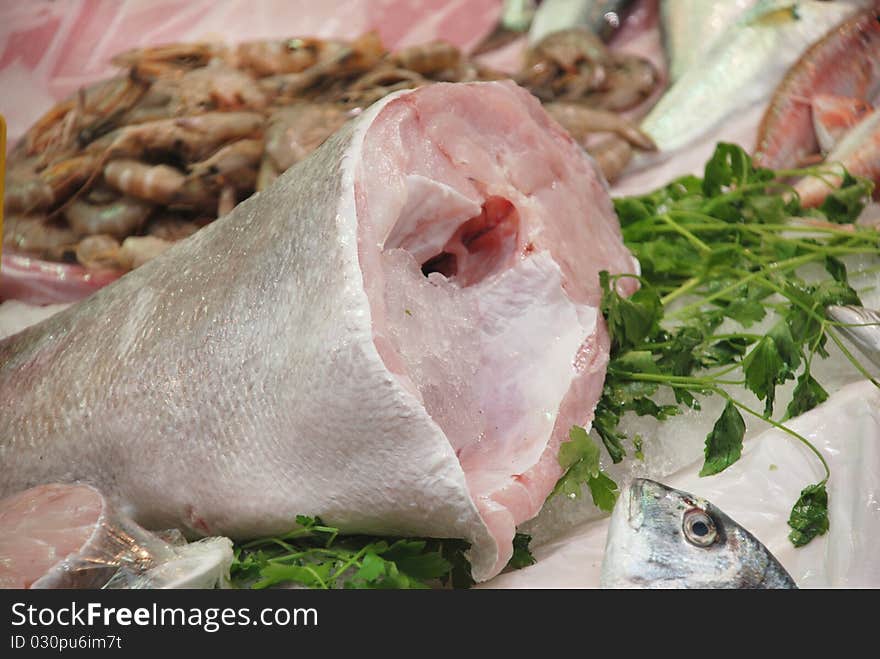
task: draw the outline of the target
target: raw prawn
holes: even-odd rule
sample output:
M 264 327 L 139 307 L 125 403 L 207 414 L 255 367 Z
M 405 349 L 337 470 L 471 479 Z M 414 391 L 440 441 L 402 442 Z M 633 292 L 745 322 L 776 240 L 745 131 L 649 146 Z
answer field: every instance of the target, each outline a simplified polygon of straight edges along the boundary
M 94 204 L 82 199 L 73 199 L 65 209 L 64 214 L 72 230 L 80 237 L 101 234 L 107 234 L 121 240 L 142 226 L 152 210 L 154 205 L 132 197 L 122 196 L 110 202 L 99 204 Z
M 30 159 L 11 166 L 8 175 L 5 196 L 5 207 L 8 212 L 21 212 L 25 214 L 47 210 L 57 205 L 79 188 L 92 176 L 98 160 L 93 154 L 87 153 L 58 161 L 39 172 L 37 159 Z
M 124 194 L 157 204 L 167 204 L 172 201 L 185 182 L 186 176 L 177 169 L 168 165 L 150 165 L 136 160 L 126 159 L 118 159 L 108 162 L 103 171 L 104 180 L 110 185 Z

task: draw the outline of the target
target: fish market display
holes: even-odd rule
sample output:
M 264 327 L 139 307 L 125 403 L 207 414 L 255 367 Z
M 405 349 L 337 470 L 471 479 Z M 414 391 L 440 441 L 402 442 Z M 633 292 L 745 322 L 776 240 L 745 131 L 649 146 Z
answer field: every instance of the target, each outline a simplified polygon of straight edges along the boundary
M 351 42 L 305 38 L 225 44 L 207 43 L 173 44 L 124 52 L 113 59 L 126 73 L 84 89 L 55 106 L 32 126 L 11 154 L 5 200 L 4 244 L 18 253 L 55 261 L 78 263 L 92 270 L 132 270 L 233 208 L 252 193 L 266 188 L 279 174 L 309 154 L 344 123 L 387 94 L 439 81 L 471 81 L 503 77 L 468 60 L 459 49 L 440 40 L 387 53 L 374 32 Z M 552 34 L 529 51 L 517 80 L 547 103 L 557 100 L 589 106 L 581 114 L 561 113 L 556 116 L 594 155 L 608 178 L 618 175 L 635 149 L 652 149 L 652 142 L 616 113 L 638 104 L 654 90 L 657 78 L 651 65 L 638 57 L 612 54 L 590 32 L 577 30 Z M 596 143 L 587 139 L 594 133 L 606 132 L 606 124 L 615 124 L 612 133 Z
M 755 160 L 762 166 L 775 169 L 800 167 L 819 150 L 816 122 L 817 111 L 828 105 L 829 99 L 851 104 L 871 102 L 880 92 L 880 3 L 875 2 L 873 8 L 859 13 L 829 32 L 808 49 L 789 71 L 779 84 L 759 128 L 755 151 Z M 864 115 L 866 108 L 860 112 L 856 108 L 849 111 L 858 117 Z M 833 145 L 826 142 L 825 151 L 830 150 Z
M 643 121 L 641 127 L 655 142 L 659 150 L 667 155 L 690 144 L 717 127 L 736 112 L 768 97 L 788 69 L 813 42 L 859 9 L 855 4 L 839 2 L 763 0 L 759 2 L 718 38 L 717 45 L 694 66 L 684 71 Z M 642 166 L 652 160 L 649 156 L 642 159 Z
M 797 588 L 792 578 L 760 541 L 736 522 L 706 500 L 647 479 L 635 479 L 626 493 L 619 498 L 610 520 L 601 576 L 601 586 L 607 588 L 713 588 L 789 589 Z
M 581 148 L 542 109 L 537 100 L 510 82 L 431 85 L 385 98 L 345 126 L 315 152 L 222 218 L 78 304 L 0 343 L 0 395 L 6 404 L 0 422 L 0 468 L 4 495 L 49 480 L 90 480 L 133 512 L 137 521 L 151 528 L 179 527 L 190 533 L 248 538 L 289 531 L 298 515 L 316 515 L 345 531 L 467 539 L 474 578 L 482 581 L 501 571 L 511 555 L 515 526 L 537 513 L 562 472 L 556 453 L 574 423 L 587 423 L 601 391 L 609 344 L 599 309 L 599 270 L 630 274 L 637 266 L 623 243 L 605 183 Z M 632 292 L 633 279 L 623 279 L 618 290 Z
M 856 514 L 840 494 L 849 488 L 872 500 L 876 483 L 851 484 L 856 461 L 869 473 L 873 448 L 825 441 L 794 422 L 831 405 L 840 383 L 875 375 L 858 357 L 878 362 L 874 283 L 880 240 L 870 221 L 880 177 L 880 1 L 732 0 L 728 2 L 552 0 L 481 2 L 471 25 L 449 43 L 435 38 L 453 30 L 444 9 L 399 40 L 389 24 L 297 32 L 298 38 L 222 35 L 234 42 L 133 40 L 114 60 L 120 74 L 85 86 L 39 117 L 10 154 L 0 296 L 45 303 L 91 297 L 21 331 L 32 311 L 10 300 L 0 310 L 0 586 L 138 588 L 293 585 L 318 588 L 465 587 L 511 575 L 577 535 L 571 524 L 612 513 L 601 580 L 604 587 L 796 588 L 777 555 L 802 587 L 811 585 L 788 552 L 815 555 L 840 544 Z M 752 438 L 769 425 L 799 451 L 797 466 L 777 483 L 779 461 L 749 459 Z M 697 458 L 691 479 L 668 482 L 718 502 L 773 549 L 700 497 L 640 478 L 664 479 Z M 731 502 L 703 482 L 739 482 L 745 475 L 769 484 Z M 497 30 L 480 47 L 502 46 L 476 59 L 471 48 L 501 15 Z M 597 585 L 604 531 L 591 560 Z M 396 0 L 405 26 L 415 9 Z M 861 423 L 876 422 L 867 397 Z M 715 148 L 701 173 L 691 165 Z M 742 512 L 755 507 L 767 526 Z
M 198 543 L 174 547 L 120 515 L 99 491 L 85 484 L 46 484 L 17 493 L 0 501 L 0 588 L 64 588 L 149 587 L 211 587 L 222 581 L 232 560 L 232 543 L 224 538 L 214 538 Z

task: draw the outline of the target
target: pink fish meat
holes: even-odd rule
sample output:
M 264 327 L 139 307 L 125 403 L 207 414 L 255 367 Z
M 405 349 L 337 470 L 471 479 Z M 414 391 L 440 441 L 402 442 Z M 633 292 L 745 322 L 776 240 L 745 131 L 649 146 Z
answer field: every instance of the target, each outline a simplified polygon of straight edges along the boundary
M 140 561 L 150 566 L 152 552 L 138 542 L 143 539 L 163 544 L 133 524 L 120 520 L 113 509 L 97 490 L 85 484 L 49 484 L 35 487 L 0 500 L 0 588 L 97 588 L 103 586 L 113 575 L 122 563 L 134 564 Z
M 9 588 L 210 588 L 228 581 L 229 566 L 233 558 L 232 543 L 226 538 L 211 538 L 187 545 L 178 530 L 164 530 L 161 537 L 145 530 L 121 512 L 96 489 L 84 483 L 38 485 L 0 500 L 0 589 Z
M 348 124 L 311 156 L 228 215 L 81 302 L 0 343 L 0 496 L 41 482 L 83 480 L 95 484 L 148 528 L 183 527 L 195 535 L 219 534 L 241 539 L 282 532 L 294 527 L 296 514 L 316 515 L 350 532 L 468 539 L 474 578 L 482 581 L 500 572 L 511 555 L 515 526 L 537 514 L 562 471 L 556 456 L 572 425 L 589 423 L 601 392 L 608 355 L 608 335 L 599 310 L 598 272 L 636 272 L 637 264 L 623 244 L 607 188 L 591 160 L 529 94 L 510 82 L 434 85 L 384 98 Z

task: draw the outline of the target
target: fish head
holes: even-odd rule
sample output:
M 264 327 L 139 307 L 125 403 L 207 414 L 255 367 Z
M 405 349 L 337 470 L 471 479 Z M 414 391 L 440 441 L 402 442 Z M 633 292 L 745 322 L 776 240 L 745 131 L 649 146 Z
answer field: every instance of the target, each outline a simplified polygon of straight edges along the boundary
M 794 582 L 778 561 L 753 535 L 707 500 L 648 479 L 636 479 L 619 499 L 611 516 L 601 577 L 601 587 L 610 588 L 796 588 Z

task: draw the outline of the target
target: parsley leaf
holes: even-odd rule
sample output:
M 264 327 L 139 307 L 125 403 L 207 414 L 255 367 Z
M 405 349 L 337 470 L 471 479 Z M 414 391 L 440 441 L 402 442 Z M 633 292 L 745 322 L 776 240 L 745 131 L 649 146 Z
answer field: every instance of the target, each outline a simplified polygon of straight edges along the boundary
M 374 582 L 379 579 L 380 576 L 384 575 L 387 569 L 387 563 L 373 551 L 369 551 L 364 556 L 362 560 L 361 566 L 354 576 L 352 582 L 356 582 L 360 581 L 365 583 Z
M 825 258 L 824 265 L 827 272 L 832 276 L 834 280 L 842 284 L 848 285 L 848 278 L 846 266 L 842 261 L 831 255 L 827 255 Z
M 760 341 L 745 358 L 742 363 L 746 379 L 746 385 L 760 400 L 766 400 L 766 407 L 772 412 L 776 385 L 779 376 L 786 373 L 786 368 L 775 341 L 769 336 L 765 336 Z
M 789 328 L 785 322 L 779 322 L 766 334 L 743 360 L 742 364 L 747 386 L 760 399 L 766 401 L 765 414 L 769 416 L 772 412 L 775 399 L 775 387 L 794 377 L 793 373 L 800 364 L 800 355 Z
M 313 566 L 287 565 L 272 563 L 267 563 L 260 571 L 261 579 L 254 584 L 254 588 L 261 589 L 278 584 L 290 582 L 313 588 L 323 587 L 329 577 L 331 565 L 327 564 Z
M 590 490 L 593 502 L 599 510 L 610 513 L 613 509 L 619 493 L 619 489 L 616 483 L 603 472 L 599 471 L 597 475 L 589 479 L 587 484 Z
M 513 554 L 506 567 L 513 569 L 520 569 L 537 563 L 529 548 L 531 540 L 531 536 L 527 534 L 517 533 L 514 538 L 513 545 Z
M 809 371 L 805 371 L 797 380 L 792 399 L 786 409 L 785 420 L 796 417 L 812 409 L 821 403 L 827 400 L 828 394 L 825 390 L 812 376 Z
M 766 309 L 761 301 L 753 299 L 740 299 L 729 304 L 724 310 L 725 315 L 740 323 L 743 327 L 747 328 L 753 324 L 762 320 L 766 315 Z
M 705 167 L 702 188 L 705 197 L 712 197 L 734 186 L 747 183 L 753 170 L 751 159 L 745 151 L 737 145 L 726 143 L 719 143 L 713 155 Z
M 840 224 L 855 222 L 870 199 L 873 189 L 873 183 L 866 179 L 857 179 L 845 171 L 841 185 L 830 193 L 818 209 L 824 214 L 828 221 Z
M 631 348 L 639 344 L 655 330 L 662 314 L 662 305 L 656 292 L 650 287 L 642 287 L 628 298 L 621 296 L 612 286 L 612 280 L 607 271 L 601 271 L 600 276 L 600 284 L 603 292 L 601 309 L 607 320 L 613 344 L 617 350 Z
M 580 498 L 583 485 L 588 485 L 594 504 L 605 512 L 611 512 L 618 492 L 616 483 L 601 471 L 599 461 L 599 448 L 589 437 L 585 429 L 579 426 L 573 426 L 570 431 L 570 441 L 563 443 L 560 447 L 558 460 L 565 472 L 559 480 L 550 496 L 561 494 L 575 498 Z
M 745 431 L 745 424 L 741 414 L 732 401 L 728 400 L 723 411 L 706 439 L 705 446 L 705 459 L 704 464 L 699 473 L 700 476 L 708 476 L 721 472 L 740 458 L 742 450 L 742 444 Z
M 608 403 L 601 401 L 597 407 L 594 416 L 593 427 L 597 432 L 611 458 L 613 463 L 621 462 L 625 456 L 626 452 L 623 446 L 623 441 L 627 438 L 624 434 L 616 430 L 618 424 L 620 420 L 619 414 L 609 407 Z
M 395 563 L 401 571 L 414 578 L 420 580 L 440 579 L 452 570 L 452 564 L 444 558 L 440 552 L 436 550 L 432 551 L 428 548 L 426 540 L 402 539 L 393 543 L 382 555 L 385 560 Z
M 828 507 L 828 495 L 824 482 L 817 484 L 811 485 L 802 490 L 799 498 L 794 506 L 788 523 L 792 530 L 789 535 L 789 539 L 797 548 L 806 544 L 814 538 L 827 532 L 829 528 Z

